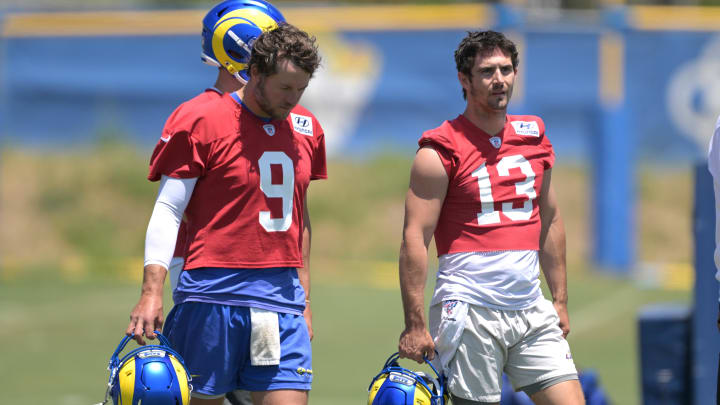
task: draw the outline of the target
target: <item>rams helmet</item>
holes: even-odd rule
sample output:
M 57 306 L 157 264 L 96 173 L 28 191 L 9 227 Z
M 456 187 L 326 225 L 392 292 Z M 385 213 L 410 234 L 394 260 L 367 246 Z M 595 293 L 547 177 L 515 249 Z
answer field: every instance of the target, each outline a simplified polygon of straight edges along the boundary
M 171 348 L 167 339 L 160 333 L 156 332 L 161 345 L 147 345 L 136 348 L 119 359 L 119 354 L 133 336 L 125 336 L 111 357 L 108 368 L 110 373 L 104 404 L 108 401 L 111 396 L 114 405 L 189 405 L 192 388 L 190 384 L 191 377 L 181 356 Z
M 445 389 L 445 377 L 437 371 L 429 361 L 424 360 L 436 374 L 436 378 L 422 372 L 412 371 L 398 365 L 399 354 L 395 353 L 387 359 L 382 370 L 372 381 L 368 389 L 369 393 L 368 405 L 445 405 L 448 401 L 448 396 Z
M 276 28 L 280 22 L 285 22 L 285 18 L 279 10 L 269 3 L 263 0 L 226 0 L 212 8 L 203 20 L 202 41 L 202 50 L 201 57 L 202 61 L 209 65 L 224 68 L 241 82 L 246 83 L 248 79 L 247 68 L 253 43 L 262 32 Z

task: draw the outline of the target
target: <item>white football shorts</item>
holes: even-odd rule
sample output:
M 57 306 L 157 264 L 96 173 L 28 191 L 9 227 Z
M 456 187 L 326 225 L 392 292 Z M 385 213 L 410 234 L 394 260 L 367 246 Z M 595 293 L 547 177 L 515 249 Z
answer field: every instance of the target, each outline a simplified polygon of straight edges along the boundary
M 455 396 L 478 402 L 499 402 L 501 398 L 502 374 L 506 373 L 515 391 L 523 390 L 530 395 L 556 383 L 578 378 L 577 373 L 567 341 L 563 338 L 558 315 L 550 301 L 542 298 L 535 306 L 521 310 L 498 310 L 451 299 L 430 307 L 430 332 L 433 337 L 438 353 L 434 364 L 440 365 L 448 379 L 448 389 Z

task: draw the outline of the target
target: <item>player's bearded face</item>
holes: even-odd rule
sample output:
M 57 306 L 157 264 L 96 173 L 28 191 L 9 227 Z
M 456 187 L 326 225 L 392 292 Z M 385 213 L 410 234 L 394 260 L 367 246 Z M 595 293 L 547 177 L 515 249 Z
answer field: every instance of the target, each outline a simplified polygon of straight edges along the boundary
M 496 111 L 506 110 L 511 97 L 514 84 L 516 71 L 513 67 L 511 58 L 498 49 L 491 54 L 483 55 L 476 55 L 475 63 L 471 72 L 472 74 L 466 82 L 469 88 L 465 88 L 468 94 L 468 102 L 473 103 L 484 109 Z
M 297 67 L 291 62 L 287 60 L 282 60 L 278 62 L 278 69 L 276 73 L 268 76 L 260 76 L 258 83 L 255 89 L 255 96 L 257 103 L 262 110 L 273 119 L 285 119 L 291 111 L 298 103 L 311 78 L 310 74 Z

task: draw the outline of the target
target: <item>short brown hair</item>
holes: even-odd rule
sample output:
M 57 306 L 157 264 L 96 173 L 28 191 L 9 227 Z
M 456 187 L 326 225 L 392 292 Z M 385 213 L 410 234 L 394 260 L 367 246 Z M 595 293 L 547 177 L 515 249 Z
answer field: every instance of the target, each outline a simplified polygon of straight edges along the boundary
M 254 42 L 248 66 L 248 72 L 251 71 L 252 66 L 256 66 L 259 73 L 266 76 L 271 75 L 277 72 L 278 62 L 283 59 L 289 60 L 295 65 L 312 76 L 320 64 L 320 57 L 316 43 L 316 38 L 288 23 L 281 23 L 278 27 L 272 30 L 263 32 Z
M 490 55 L 497 49 L 510 56 L 513 67 L 516 71 L 519 63 L 518 52 L 515 44 L 503 34 L 492 30 L 480 31 L 468 32 L 467 36 L 462 40 L 454 54 L 457 71 L 464 74 L 468 77 L 472 76 L 472 69 L 475 59 L 478 54 L 482 56 Z M 466 93 L 463 88 L 463 97 L 466 98 Z

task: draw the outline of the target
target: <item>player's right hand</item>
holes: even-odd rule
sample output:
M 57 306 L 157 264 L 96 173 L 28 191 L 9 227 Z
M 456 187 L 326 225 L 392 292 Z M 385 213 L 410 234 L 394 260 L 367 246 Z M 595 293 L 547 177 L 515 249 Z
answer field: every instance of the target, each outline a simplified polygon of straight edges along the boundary
M 421 364 L 425 362 L 424 358 L 431 360 L 435 357 L 434 343 L 427 329 L 426 328 L 406 329 L 402 333 L 400 337 L 398 349 L 400 358 L 409 358 Z
M 163 310 L 162 295 L 142 294 L 140 300 L 134 308 L 130 315 L 130 322 L 126 331 L 126 336 L 134 335 L 133 338 L 141 345 L 145 345 L 146 343 L 142 336 L 144 336 L 151 340 L 156 338 L 154 330 L 162 330 L 163 320 Z

